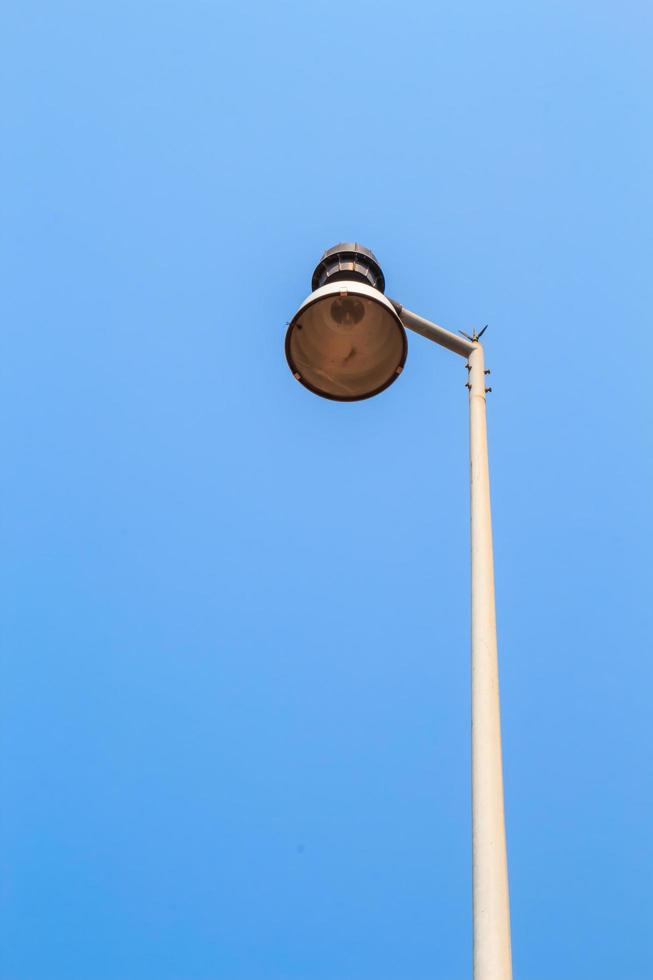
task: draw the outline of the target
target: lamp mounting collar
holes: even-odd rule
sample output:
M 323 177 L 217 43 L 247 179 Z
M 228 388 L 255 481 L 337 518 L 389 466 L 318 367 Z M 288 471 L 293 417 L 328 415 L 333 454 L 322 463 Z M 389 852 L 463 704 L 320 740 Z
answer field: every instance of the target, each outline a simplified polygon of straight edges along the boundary
M 376 257 L 370 250 L 357 243 L 341 243 L 324 252 L 320 261 L 316 267 L 312 279 L 312 289 L 315 290 L 328 283 L 345 280 L 362 282 L 378 290 L 383 293 L 385 289 L 385 281 L 383 273 Z

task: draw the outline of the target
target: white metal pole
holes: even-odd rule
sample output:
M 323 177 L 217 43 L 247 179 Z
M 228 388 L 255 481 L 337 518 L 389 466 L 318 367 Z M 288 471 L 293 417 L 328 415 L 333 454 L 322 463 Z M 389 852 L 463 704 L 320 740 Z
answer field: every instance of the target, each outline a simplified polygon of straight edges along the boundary
M 472 801 L 474 980 L 512 980 L 509 900 L 504 809 L 493 556 L 486 418 L 486 382 L 483 347 L 476 342 L 468 358 L 469 374 L 470 444 L 472 618 L 471 665 L 472 691 Z
M 472 832 L 474 980 L 512 980 L 509 897 L 505 829 L 493 557 L 486 414 L 486 380 L 483 348 L 476 340 L 455 334 L 415 314 L 391 300 L 404 325 L 447 349 L 467 357 L 469 374 L 470 444 L 472 647 L 471 654 L 472 697 Z

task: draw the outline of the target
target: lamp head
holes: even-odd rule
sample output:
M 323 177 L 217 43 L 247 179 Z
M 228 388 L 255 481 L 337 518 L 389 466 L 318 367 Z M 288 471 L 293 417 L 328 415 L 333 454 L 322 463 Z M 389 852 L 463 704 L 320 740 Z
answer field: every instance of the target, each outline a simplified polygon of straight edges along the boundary
M 290 323 L 286 337 L 286 357 L 295 378 L 314 393 L 333 400 L 352 401 L 368 398 L 387 388 L 401 374 L 407 353 L 407 341 L 403 326 L 393 305 L 383 294 L 385 283 L 382 271 L 373 253 L 357 244 L 342 244 L 325 252 L 313 275 L 313 291 L 300 307 Z

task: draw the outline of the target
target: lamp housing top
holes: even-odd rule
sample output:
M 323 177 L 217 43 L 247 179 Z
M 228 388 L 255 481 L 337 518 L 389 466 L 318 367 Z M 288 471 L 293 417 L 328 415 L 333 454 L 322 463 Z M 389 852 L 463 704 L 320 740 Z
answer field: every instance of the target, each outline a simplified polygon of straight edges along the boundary
M 357 243 L 341 243 L 325 251 L 315 269 L 312 279 L 312 287 L 313 291 L 329 283 L 346 280 L 364 283 L 384 293 L 385 289 L 385 279 L 379 263 L 372 251 Z

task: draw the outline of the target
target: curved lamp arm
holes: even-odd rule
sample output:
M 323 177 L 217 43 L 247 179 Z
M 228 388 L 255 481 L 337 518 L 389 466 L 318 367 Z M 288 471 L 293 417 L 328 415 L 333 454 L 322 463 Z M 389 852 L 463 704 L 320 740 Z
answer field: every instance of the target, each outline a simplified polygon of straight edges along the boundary
M 448 330 L 408 310 L 396 301 L 388 297 L 399 316 L 404 326 L 445 348 L 464 357 L 468 357 L 478 344 Z

